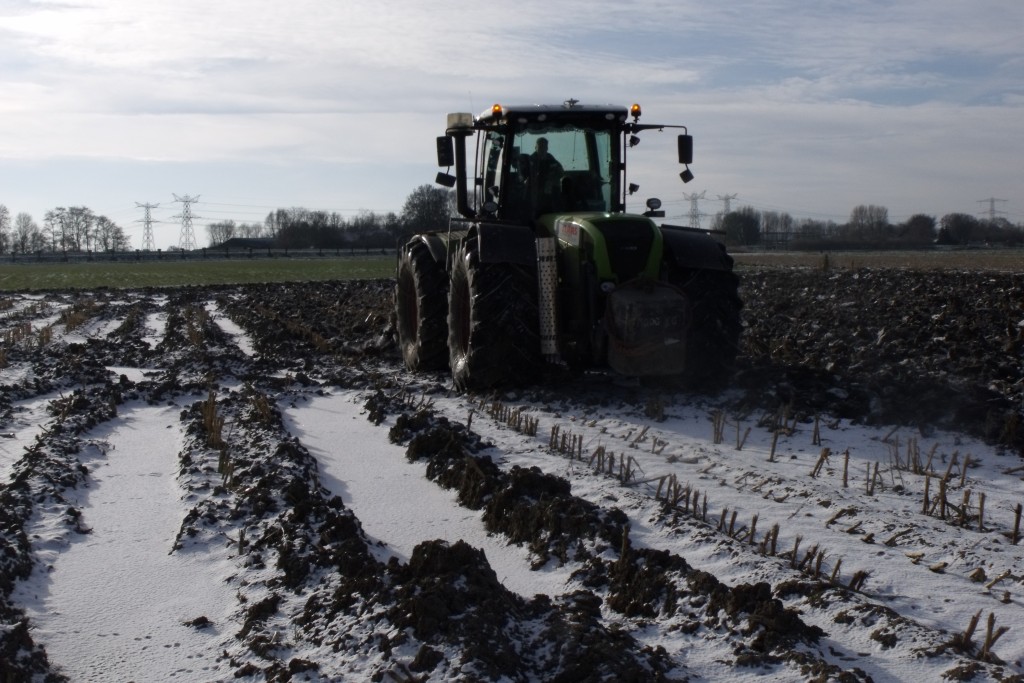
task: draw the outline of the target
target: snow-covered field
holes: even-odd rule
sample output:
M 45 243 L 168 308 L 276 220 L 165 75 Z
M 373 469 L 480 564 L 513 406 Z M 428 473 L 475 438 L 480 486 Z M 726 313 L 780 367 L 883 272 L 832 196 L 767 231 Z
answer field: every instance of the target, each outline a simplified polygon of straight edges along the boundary
M 483 399 L 453 394 L 430 382 L 404 384 L 393 361 L 374 370 L 397 380 L 406 396 L 388 389 L 391 409 L 371 422 L 366 403 L 381 389 L 342 385 L 312 371 L 300 382 L 293 368 L 283 368 L 275 390 L 261 393 L 281 417 L 285 439 L 312 455 L 325 497 L 337 496 L 359 522 L 371 555 L 381 565 L 409 563 L 419 543 L 436 539 L 482 549 L 501 586 L 528 602 L 538 592 L 557 601 L 590 589 L 578 560 L 549 558 L 486 528 L 482 510 L 461 506 L 458 494 L 433 482 L 422 459 L 410 463 L 405 442 L 388 439 L 402 412 L 397 405 L 466 426 L 485 446 L 473 456 L 490 458 L 503 472 L 532 467 L 570 482 L 572 495 L 601 509 L 625 512 L 631 549 L 665 551 L 729 587 L 766 582 L 778 601 L 824 635 L 792 645 L 823 667 L 815 671 L 776 651 L 746 666 L 737 655 L 758 636 L 755 622 L 706 614 L 706 600 L 676 585 L 678 607 L 639 617 L 602 605 L 601 623 L 668 657 L 668 671 L 622 671 L 622 680 L 858 680 L 891 681 L 1020 680 L 1024 673 L 1024 542 L 1015 544 L 1024 489 L 1024 462 L 1018 455 L 958 433 L 856 424 L 827 415 L 801 421 L 765 414 L 731 415 L 727 398 L 660 393 L 644 402 L 606 377 L 586 378 L 583 399 L 569 391 L 561 400 L 521 392 Z M 249 517 L 228 515 L 184 543 L 183 522 L 202 501 L 219 500 L 221 510 L 239 510 L 228 473 L 184 466 L 204 450 L 185 415 L 202 403 L 224 406 L 223 442 L 241 449 L 246 420 L 226 407 L 251 389 L 251 376 L 190 377 L 157 354 L 148 365 L 105 365 L 124 398 L 113 415 L 76 434 L 82 482 L 55 495 L 39 494 L 25 530 L 34 560 L 30 577 L 16 581 L 9 603 L 28 618 L 30 638 L 48 655 L 49 675 L 74 681 L 351 680 L 417 680 L 408 668 L 417 649 L 401 643 L 384 655 L 368 636 L 346 648 L 328 648 L 295 620 L 330 572 L 281 594 L 263 657 L 240 634 L 250 627 L 252 601 L 276 585 L 270 558 L 255 564 L 246 547 L 262 528 Z M 70 392 L 66 386 L 29 395 L 37 367 L 11 356 L 0 381 L 15 394 L 0 422 L 0 475 L 6 483 L 29 469 L 33 452 L 63 420 L 56 407 Z M 261 344 L 231 318 L 223 299 L 208 298 L 197 305 L 222 335 L 217 343 L 242 365 L 258 360 Z M 113 334 L 127 313 L 72 333 L 54 323 L 60 303 L 32 324 L 54 328 L 48 346 L 82 345 Z M 172 298 L 151 299 L 136 335 L 155 351 L 166 336 Z M 459 654 L 436 644 L 446 661 L 418 671 L 423 680 L 475 679 L 471 669 L 454 666 Z M 259 662 L 301 662 L 274 678 Z M 536 672 L 510 672 L 508 680 L 547 679 Z M 176 379 L 181 390 L 157 392 L 154 387 Z M 591 548 L 614 561 L 620 549 Z M 360 634 L 357 616 L 342 630 Z

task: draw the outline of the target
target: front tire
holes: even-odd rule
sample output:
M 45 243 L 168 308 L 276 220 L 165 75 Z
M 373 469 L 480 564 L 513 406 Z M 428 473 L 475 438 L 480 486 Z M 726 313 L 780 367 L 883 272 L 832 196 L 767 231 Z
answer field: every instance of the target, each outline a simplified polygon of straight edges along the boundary
M 536 274 L 531 268 L 507 263 L 480 263 L 477 239 L 470 236 L 457 252 L 452 267 L 448 308 L 449 362 L 456 390 L 481 390 L 503 385 L 528 384 L 538 379 L 544 366 L 540 350 L 539 319 Z
M 433 371 L 446 369 L 448 363 L 447 332 L 448 298 L 448 283 L 443 264 L 436 262 L 426 245 L 418 240 L 404 246 L 399 257 L 395 300 L 399 343 L 406 366 L 410 371 Z

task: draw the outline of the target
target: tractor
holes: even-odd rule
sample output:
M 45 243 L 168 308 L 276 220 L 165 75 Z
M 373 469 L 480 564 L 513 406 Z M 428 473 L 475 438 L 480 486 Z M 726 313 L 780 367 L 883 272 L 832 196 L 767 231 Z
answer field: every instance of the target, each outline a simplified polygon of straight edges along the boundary
M 534 383 L 557 370 L 575 373 L 600 367 L 628 377 L 679 377 L 690 385 L 719 384 L 730 375 L 739 346 L 741 302 L 732 258 L 709 231 L 654 222 L 665 215 L 659 200 L 650 198 L 643 213 L 627 213 L 626 200 L 639 188 L 626 180 L 626 156 L 644 131 L 681 128 L 676 144 L 684 183 L 692 179 L 693 140 L 684 126 L 640 123 L 641 106 L 585 105 L 571 99 L 560 105 L 494 106 L 480 115 L 448 113 L 445 135 L 437 138 L 438 184 L 454 190 L 456 212 L 446 230 L 422 231 L 403 239 L 398 249 L 395 303 L 398 340 L 406 367 L 412 371 L 450 371 L 456 390 L 471 391 Z

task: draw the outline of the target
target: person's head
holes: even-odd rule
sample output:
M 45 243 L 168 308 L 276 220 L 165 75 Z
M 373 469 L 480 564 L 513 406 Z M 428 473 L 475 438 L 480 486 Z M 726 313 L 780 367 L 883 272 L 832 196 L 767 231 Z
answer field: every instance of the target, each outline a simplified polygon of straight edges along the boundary
M 546 153 L 548 149 L 548 140 L 543 137 L 539 137 L 536 142 L 536 151 L 541 154 Z

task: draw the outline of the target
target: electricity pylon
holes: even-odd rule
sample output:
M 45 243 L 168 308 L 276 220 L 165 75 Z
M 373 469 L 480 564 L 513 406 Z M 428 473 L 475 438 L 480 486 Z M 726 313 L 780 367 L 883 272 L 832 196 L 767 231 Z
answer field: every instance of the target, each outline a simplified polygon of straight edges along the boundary
M 995 221 L 996 215 L 1006 212 L 996 210 L 995 205 L 996 202 L 1007 202 L 1008 200 L 991 197 L 991 198 L 983 200 L 978 200 L 978 203 L 989 203 L 989 208 L 987 212 L 990 221 Z
M 155 250 L 154 239 L 152 225 L 154 221 L 151 216 L 151 209 L 158 208 L 159 204 L 140 203 L 136 202 L 136 206 L 144 209 L 144 217 L 136 222 L 143 222 L 144 226 L 144 231 L 142 245 L 142 251 L 151 251 Z
M 717 199 L 724 202 L 724 206 L 723 215 L 726 215 L 730 213 L 731 205 L 730 203 L 732 199 L 737 198 L 738 194 L 734 194 L 724 195 L 717 195 Z
M 179 240 L 179 247 L 183 250 L 193 250 L 197 247 L 192 222 L 194 217 L 191 212 L 191 204 L 198 201 L 199 196 L 192 197 L 188 196 L 180 197 L 172 193 L 175 198 L 175 201 L 183 204 L 182 213 L 174 218 L 181 218 L 181 230 Z
M 700 221 L 701 215 L 698 208 L 698 200 L 705 198 L 706 190 L 699 193 L 683 193 L 685 199 L 690 200 L 690 210 L 689 217 L 690 227 L 696 228 L 700 228 Z

